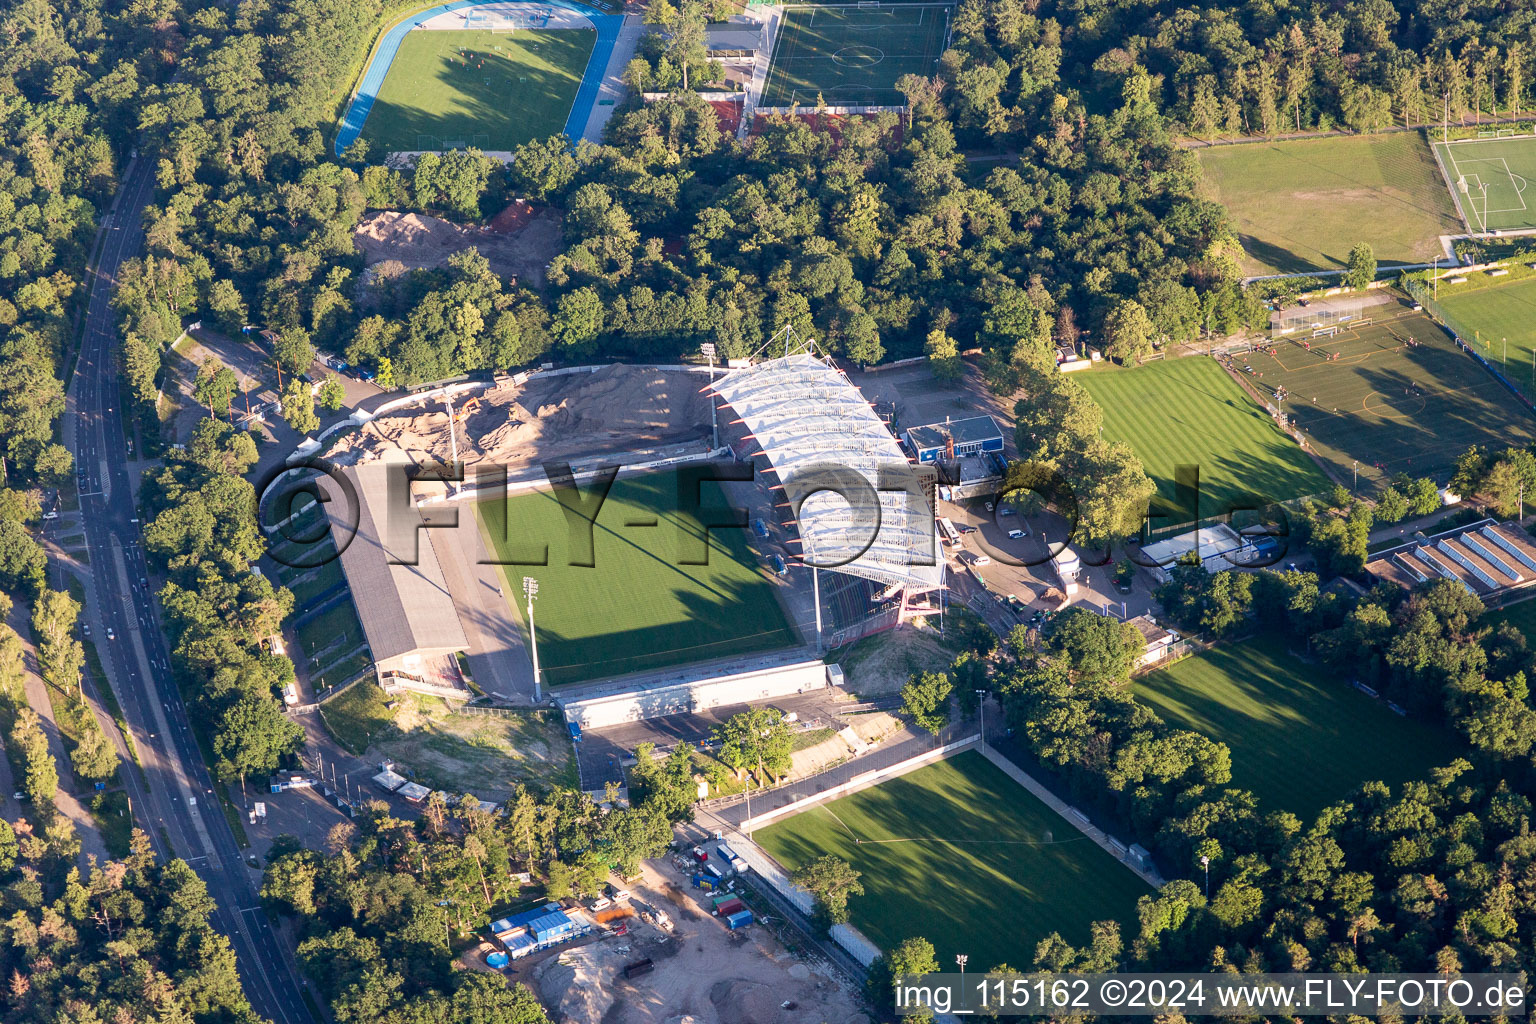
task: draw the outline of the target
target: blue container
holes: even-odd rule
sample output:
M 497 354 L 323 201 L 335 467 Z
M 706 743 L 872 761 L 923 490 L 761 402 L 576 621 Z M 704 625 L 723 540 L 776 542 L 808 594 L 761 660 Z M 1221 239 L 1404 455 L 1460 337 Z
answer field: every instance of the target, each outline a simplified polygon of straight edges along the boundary
M 753 917 L 750 910 L 742 910 L 733 914 L 726 918 L 726 924 L 729 930 L 735 930 L 744 927 L 753 923 Z

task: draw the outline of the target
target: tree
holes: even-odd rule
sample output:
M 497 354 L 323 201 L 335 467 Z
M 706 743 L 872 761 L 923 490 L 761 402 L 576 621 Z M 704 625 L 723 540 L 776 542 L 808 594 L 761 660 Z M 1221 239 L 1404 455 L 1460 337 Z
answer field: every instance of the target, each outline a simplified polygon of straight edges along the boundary
M 58 771 L 40 724 L 40 717 L 29 707 L 21 707 L 16 715 L 9 741 L 19 753 L 24 772 L 21 782 L 22 790 L 33 803 L 38 805 L 51 804 L 57 794 L 58 782 Z
M 929 333 L 925 346 L 925 353 L 935 376 L 942 380 L 951 381 L 958 379 L 963 374 L 963 364 L 960 359 L 957 346 L 954 341 L 943 328 L 936 328 Z
M 224 710 L 212 743 L 218 773 L 225 781 L 267 775 L 276 770 L 284 757 L 296 750 L 302 741 L 303 731 L 297 724 L 282 714 L 276 701 L 267 696 L 245 695 Z
M 912 717 L 916 724 L 936 735 L 950 721 L 950 703 L 954 685 L 947 673 L 925 671 L 912 674 L 901 690 L 903 712 Z
M 209 415 L 228 415 L 231 401 L 238 390 L 238 379 L 234 371 L 226 366 L 215 356 L 210 355 L 199 367 L 194 383 L 193 392 L 194 398 L 209 409 Z
M 320 404 L 327 412 L 334 412 L 340 409 L 345 401 L 345 388 L 339 378 L 333 375 L 327 375 L 321 386 L 319 394 Z
M 1108 616 L 1100 615 L 1082 606 L 1076 606 L 1065 611 L 1055 619 L 1045 648 L 1066 658 L 1072 678 L 1110 683 L 1124 683 L 1129 681 L 1131 671 L 1138 665 L 1145 648 L 1145 640 L 1135 626 Z
M 871 965 L 867 976 L 866 991 L 874 1004 L 887 1012 L 894 1010 L 894 980 L 901 976 L 937 973 L 939 969 L 936 952 L 931 942 L 921 937 L 910 937 L 899 943 Z M 929 1016 L 929 1011 L 925 1008 L 913 1011 L 907 1015 Z
M 1154 327 L 1145 309 L 1138 301 L 1126 299 L 1116 304 L 1105 319 L 1104 329 L 1107 340 L 1105 354 L 1122 363 L 1134 361 L 1139 364 L 1143 358 L 1152 352 L 1152 338 Z
M 315 351 L 308 332 L 301 327 L 294 326 L 286 328 L 279 333 L 274 345 L 274 359 L 281 370 L 291 375 L 303 374 L 309 370 L 315 359 Z
M 115 775 L 119 762 L 118 756 L 100 726 L 92 716 L 70 754 L 74 772 L 84 778 L 90 780 L 107 780 Z
M 314 410 L 314 398 L 309 385 L 296 378 L 291 378 L 282 393 L 282 414 L 290 427 L 301 434 L 307 434 L 317 429 L 320 422 Z
M 826 854 L 802 866 L 791 875 L 793 883 L 811 893 L 829 922 L 833 924 L 845 923 L 849 917 L 847 904 L 850 896 L 862 895 L 865 891 L 859 880 L 862 874 L 845 861 L 831 854 Z
M 790 769 L 792 741 L 789 728 L 778 709 L 764 706 L 736 714 L 715 729 L 713 738 L 719 745 L 717 759 L 739 772 L 751 768 L 777 776 L 785 774 Z
M 1349 251 L 1344 281 L 1346 286 L 1353 289 L 1364 289 L 1375 279 L 1377 263 L 1373 248 L 1369 243 L 1358 242 Z

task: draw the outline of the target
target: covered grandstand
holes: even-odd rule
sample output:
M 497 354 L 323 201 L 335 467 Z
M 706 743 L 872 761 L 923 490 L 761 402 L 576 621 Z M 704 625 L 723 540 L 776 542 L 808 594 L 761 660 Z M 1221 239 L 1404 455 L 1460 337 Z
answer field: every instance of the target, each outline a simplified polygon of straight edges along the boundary
M 938 610 L 938 604 L 922 597 L 944 588 L 943 560 L 938 551 L 933 496 L 935 477 L 930 467 L 913 466 L 868 401 L 840 370 L 815 356 L 801 352 L 730 372 L 712 384 L 716 394 L 739 417 L 731 422 L 733 446 L 741 458 L 753 460 L 781 492 L 786 524 L 798 538 L 803 565 L 860 579 L 870 605 L 894 603 L 894 620 Z M 822 632 L 819 597 L 817 631 Z

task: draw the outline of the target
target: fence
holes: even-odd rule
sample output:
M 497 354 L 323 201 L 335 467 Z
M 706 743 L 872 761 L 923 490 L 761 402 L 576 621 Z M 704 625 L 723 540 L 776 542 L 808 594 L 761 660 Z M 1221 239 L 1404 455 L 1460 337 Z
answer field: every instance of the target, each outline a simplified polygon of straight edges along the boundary
M 1479 338 L 1478 332 L 1467 328 L 1436 301 L 1428 285 L 1410 276 L 1406 282 L 1409 293 L 1433 318 L 1450 332 L 1460 348 L 1478 362 L 1530 412 L 1536 415 L 1536 406 L 1505 374 L 1473 346 Z

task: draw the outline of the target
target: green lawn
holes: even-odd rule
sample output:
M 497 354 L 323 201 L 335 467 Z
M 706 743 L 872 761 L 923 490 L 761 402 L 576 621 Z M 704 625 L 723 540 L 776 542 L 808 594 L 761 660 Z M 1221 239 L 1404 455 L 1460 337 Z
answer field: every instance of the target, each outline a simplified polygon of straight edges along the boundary
M 1200 356 L 1160 360 L 1135 368 L 1103 368 L 1075 375 L 1104 411 L 1104 438 L 1129 442 L 1158 488 L 1157 509 L 1168 518 L 1152 523 L 1157 529 L 1196 519 L 1186 497 L 1179 495 L 1175 486 L 1175 466 L 1199 466 L 1200 517 L 1222 516 L 1233 508 L 1286 500 L 1327 490 L 1330 484 L 1316 464 L 1276 427 L 1215 360 Z
M 1508 278 L 1490 278 L 1480 273 L 1469 274 L 1466 285 L 1453 285 L 1442 282 L 1438 290 L 1439 304 L 1469 341 L 1477 343 L 1477 351 L 1504 369 L 1505 375 L 1529 397 L 1536 395 L 1536 273 L 1519 263 L 1512 265 Z
M 495 33 L 488 31 L 411 31 L 405 35 L 360 134 L 375 153 L 443 148 L 453 140 L 485 150 L 512 150 L 526 142 L 562 132 L 596 41 L 594 30 L 561 29 Z
M 360 755 L 366 750 L 372 740 L 392 723 L 392 715 L 386 706 L 389 699 L 374 681 L 364 680 L 352 686 L 321 705 L 320 712 L 323 722 L 334 737 L 352 753 Z
M 504 589 L 520 617 L 523 611 L 521 578 L 533 575 L 541 585 L 535 609 L 540 663 L 546 681 L 556 685 L 629 672 L 789 646 L 795 641 L 758 558 L 749 550 L 746 529 L 711 529 L 706 565 L 684 564 L 704 534 L 696 519 L 679 513 L 678 475 L 660 472 L 619 478 L 592 521 L 590 566 L 570 564 L 587 557 L 573 547 L 564 513 L 553 492 L 539 491 L 481 503 L 477 508 L 490 543 L 504 564 L 530 559 L 530 545 L 548 545 L 548 565 L 503 564 Z M 701 500 L 704 508 L 724 508 L 727 499 L 714 483 L 704 483 Z M 515 528 L 509 540 L 506 515 Z
M 861 872 L 865 893 L 849 901 L 853 924 L 884 949 L 917 934 L 933 942 L 941 965 L 952 964 L 957 953 L 969 953 L 971 970 L 986 970 L 1000 964 L 1029 968 L 1037 942 L 1055 931 L 1074 944 L 1087 944 L 1091 921 L 1115 919 L 1131 934 L 1137 897 L 1151 891 L 1139 878 L 973 750 L 756 830 L 753 838 L 789 870 L 829 852 L 843 858 Z
M 1365 781 L 1380 780 L 1393 786 L 1425 775 L 1427 769 L 1461 755 L 1460 744 L 1448 731 L 1421 721 L 1397 716 L 1382 703 L 1353 689 L 1346 678 L 1325 678 L 1320 670 L 1287 653 L 1282 639 L 1265 637 L 1247 643 L 1222 645 L 1136 680 L 1135 695 L 1172 724 L 1201 732 L 1231 747 L 1234 785 L 1254 792 L 1268 809 L 1287 809 L 1310 821 L 1323 807 L 1343 798 Z
M 1430 150 L 1421 133 L 1403 133 L 1210 147 L 1198 151 L 1206 193 L 1230 211 L 1247 255 L 1246 274 L 1287 273 L 1342 266 L 1352 245 L 1362 241 L 1371 244 L 1381 262 L 1427 263 L 1438 250 L 1437 236 L 1464 231 Z

